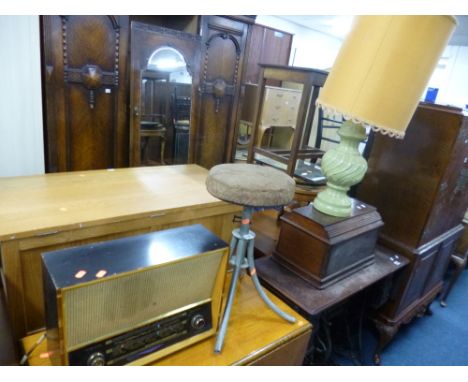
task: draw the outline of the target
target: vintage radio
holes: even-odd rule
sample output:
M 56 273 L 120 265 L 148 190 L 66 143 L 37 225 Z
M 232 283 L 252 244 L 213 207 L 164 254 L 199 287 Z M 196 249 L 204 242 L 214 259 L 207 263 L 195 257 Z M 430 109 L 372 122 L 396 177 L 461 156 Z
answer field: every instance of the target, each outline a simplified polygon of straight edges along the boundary
M 48 349 L 53 364 L 68 365 L 143 365 L 210 336 L 216 332 L 219 320 L 228 253 L 226 243 L 199 224 L 50 252 L 42 254 Z

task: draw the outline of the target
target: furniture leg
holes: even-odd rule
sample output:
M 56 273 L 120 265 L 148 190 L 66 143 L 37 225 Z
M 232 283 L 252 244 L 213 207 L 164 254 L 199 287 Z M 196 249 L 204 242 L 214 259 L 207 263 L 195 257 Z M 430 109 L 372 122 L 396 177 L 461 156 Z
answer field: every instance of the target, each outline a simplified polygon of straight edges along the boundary
M 440 304 L 442 307 L 446 307 L 446 300 L 453 286 L 459 277 L 462 271 L 464 270 L 467 263 L 468 253 L 464 253 L 466 254 L 462 257 L 458 256 L 455 254 L 451 256 L 451 261 L 455 268 L 451 277 L 449 283 L 446 288 L 442 291 L 440 299 Z
M 427 316 L 432 316 L 433 314 L 432 309 L 431 311 L 431 307 L 432 301 L 426 306 L 424 314 Z
M 160 136 L 161 144 L 160 151 L 161 149 L 161 164 L 165 164 L 164 158 L 165 156 L 165 145 L 166 141 L 165 136 Z
M 358 347 L 359 361 L 362 366 L 363 363 L 362 348 L 363 326 L 366 308 L 367 304 L 366 305 L 367 299 L 368 298 L 364 298 L 362 304 L 359 317 L 358 326 Z M 364 297 L 367 297 L 367 293 L 366 296 Z
M 393 338 L 397 333 L 400 325 L 388 325 L 381 322 L 376 321 L 375 323 L 379 336 L 379 340 L 376 348 L 374 352 L 373 360 L 375 365 L 381 365 L 381 353 L 384 348 L 390 343 Z
M 325 336 L 325 339 L 326 343 L 323 343 L 324 351 L 325 349 L 325 354 L 323 360 L 323 365 L 325 365 L 328 363 L 332 353 L 333 347 L 330 330 L 330 323 L 326 318 L 325 316 L 322 316 L 321 321 L 322 322 L 321 327 Z
M 147 164 L 148 160 L 148 152 L 147 148 L 148 148 L 149 137 L 143 137 L 143 138 L 141 141 L 142 161 L 143 164 Z

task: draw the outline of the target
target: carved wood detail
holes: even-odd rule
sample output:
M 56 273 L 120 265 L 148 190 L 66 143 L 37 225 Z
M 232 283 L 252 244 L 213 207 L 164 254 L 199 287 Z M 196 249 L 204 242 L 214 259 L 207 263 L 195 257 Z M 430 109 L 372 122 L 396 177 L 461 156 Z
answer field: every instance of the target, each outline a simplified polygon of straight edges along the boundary
M 132 29 L 141 31 L 146 32 L 155 32 L 159 34 L 171 36 L 182 40 L 193 41 L 197 42 L 200 40 L 200 36 L 189 33 L 186 32 L 154 25 L 137 22 L 132 22 Z
M 115 32 L 115 51 L 114 68 L 113 72 L 110 72 L 102 70 L 99 65 L 87 64 L 80 68 L 75 68 L 69 67 L 68 62 L 67 24 L 69 20 L 69 16 L 61 16 L 62 26 L 62 51 L 63 57 L 64 79 L 65 83 L 74 83 L 83 85 L 87 89 L 89 90 L 88 99 L 89 108 L 93 109 L 95 105 L 95 91 L 105 86 L 112 86 L 117 87 L 119 83 L 119 61 L 120 39 L 120 27 L 117 20 L 114 16 L 108 16 Z
M 241 48 L 236 38 L 230 34 L 222 32 L 224 33 L 217 33 L 213 35 L 206 41 L 205 58 L 204 62 L 203 81 L 201 92 L 205 94 L 212 94 L 215 99 L 215 113 L 219 113 L 219 106 L 224 96 L 234 97 L 236 93 L 236 88 L 238 79 L 239 63 L 241 56 Z M 221 38 L 224 40 L 230 39 L 234 44 L 236 52 L 236 57 L 233 81 L 229 84 L 223 78 L 216 78 L 211 82 L 207 82 L 207 72 L 208 68 L 210 45 L 215 38 Z

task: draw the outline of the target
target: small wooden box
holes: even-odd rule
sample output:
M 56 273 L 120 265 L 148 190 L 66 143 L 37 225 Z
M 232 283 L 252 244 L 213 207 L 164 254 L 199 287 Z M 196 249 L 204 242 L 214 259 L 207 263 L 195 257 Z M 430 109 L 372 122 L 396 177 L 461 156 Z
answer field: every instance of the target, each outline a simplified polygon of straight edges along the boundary
M 353 199 L 352 212 L 350 217 L 343 218 L 326 215 L 314 209 L 312 203 L 308 206 L 299 208 L 281 217 L 281 230 L 276 249 L 273 253 L 274 259 L 319 289 L 323 289 L 373 263 L 374 259 L 374 251 L 378 234 L 378 230 L 383 224 L 380 215 L 374 207 Z

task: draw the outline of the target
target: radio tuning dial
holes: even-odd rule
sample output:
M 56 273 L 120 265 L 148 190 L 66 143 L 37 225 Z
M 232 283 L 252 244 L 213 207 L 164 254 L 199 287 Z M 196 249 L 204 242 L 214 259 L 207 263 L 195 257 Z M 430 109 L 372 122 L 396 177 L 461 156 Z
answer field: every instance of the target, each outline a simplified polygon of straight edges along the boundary
M 88 366 L 104 366 L 105 364 L 105 358 L 103 354 L 99 352 L 94 352 L 96 353 L 92 353 L 88 358 L 87 363 Z
M 195 329 L 201 329 L 205 326 L 206 322 L 203 316 L 204 315 L 198 314 L 194 316 L 191 321 L 191 326 Z

